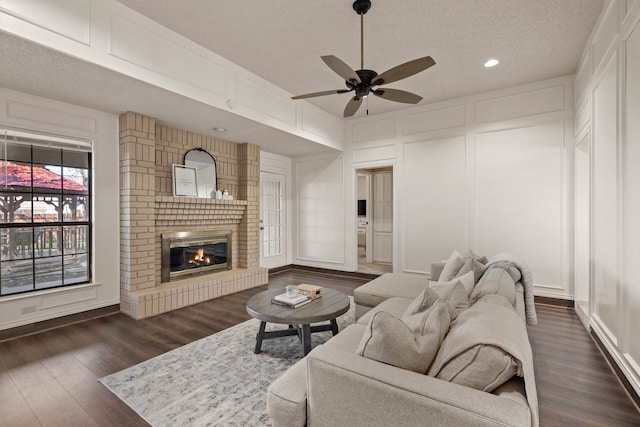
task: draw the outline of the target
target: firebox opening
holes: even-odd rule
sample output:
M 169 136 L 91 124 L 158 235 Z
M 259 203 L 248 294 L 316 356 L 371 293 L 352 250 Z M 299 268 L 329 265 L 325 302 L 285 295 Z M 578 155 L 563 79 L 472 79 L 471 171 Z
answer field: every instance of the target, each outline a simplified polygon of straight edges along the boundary
M 232 268 L 231 259 L 231 231 L 225 232 L 217 231 L 213 232 L 188 232 L 162 233 L 162 283 L 182 278 L 216 272 L 212 270 L 227 270 Z

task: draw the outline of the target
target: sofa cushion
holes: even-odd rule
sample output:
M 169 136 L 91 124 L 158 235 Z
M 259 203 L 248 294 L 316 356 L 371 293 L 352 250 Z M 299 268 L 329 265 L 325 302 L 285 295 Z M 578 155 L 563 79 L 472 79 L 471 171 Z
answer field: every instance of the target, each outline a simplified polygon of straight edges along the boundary
M 376 312 L 373 316 L 363 335 L 356 353 L 364 357 L 401 368 L 424 374 L 428 369 L 436 354 L 441 342 L 448 330 L 450 321 L 448 311 L 444 303 L 437 301 L 433 306 L 426 310 L 401 320 L 383 311 Z
M 446 261 L 439 261 L 437 262 L 433 262 L 430 267 L 430 272 L 429 276 L 430 280 L 436 281 L 440 279 L 439 278 L 446 263 Z
M 503 318 L 512 318 L 515 314 L 509 315 L 509 311 L 514 312 L 513 307 L 506 308 L 490 303 L 478 303 L 464 313 L 453 323 L 449 332 L 438 351 L 434 365 L 430 369 L 429 374 L 443 380 L 484 391 L 490 392 L 510 379 L 515 375 L 523 375 L 520 362 L 508 352 L 503 349 L 503 345 L 508 347 L 513 346 L 525 351 L 529 350 L 525 324 L 503 324 Z
M 394 297 L 403 297 L 413 299 L 424 289 L 428 287 L 428 280 L 423 276 L 404 273 L 387 273 L 355 289 L 353 293 L 354 297 L 354 302 L 359 305 L 374 307 L 389 298 Z
M 482 277 L 478 284 L 475 287 L 469 299 L 470 303 L 473 304 L 482 297 L 489 294 L 498 294 L 503 296 L 508 299 L 512 306 L 515 304 L 516 296 L 516 289 L 514 281 L 508 272 L 499 268 L 490 268 Z
M 470 306 L 467 292 L 462 284 L 460 279 L 456 279 L 446 282 L 430 282 L 430 289 L 434 291 L 438 296 L 440 300 L 445 302 L 448 304 L 451 320 L 455 320 L 459 314 Z
M 515 309 L 506 297 L 498 294 L 487 294 L 475 302 L 475 304 L 493 304 L 502 306 L 511 309 L 515 311 Z

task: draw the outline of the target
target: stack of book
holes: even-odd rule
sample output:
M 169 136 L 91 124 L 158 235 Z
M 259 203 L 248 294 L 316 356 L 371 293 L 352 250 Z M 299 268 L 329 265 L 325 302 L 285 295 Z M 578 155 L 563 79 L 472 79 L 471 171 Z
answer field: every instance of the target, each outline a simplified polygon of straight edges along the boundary
M 303 305 L 307 304 L 313 300 L 305 295 L 298 295 L 294 297 L 289 297 L 284 293 L 273 297 L 271 302 L 274 304 L 280 305 L 292 308 L 297 308 Z

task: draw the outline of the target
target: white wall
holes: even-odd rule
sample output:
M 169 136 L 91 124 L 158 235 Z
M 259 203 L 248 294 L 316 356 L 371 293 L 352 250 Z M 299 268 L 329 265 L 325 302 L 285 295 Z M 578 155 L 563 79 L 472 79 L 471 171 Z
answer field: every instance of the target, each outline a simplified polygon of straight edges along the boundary
M 93 281 L 89 284 L 46 290 L 0 298 L 0 329 L 5 329 L 119 303 L 119 167 L 118 144 L 118 117 L 100 112 L 0 88 L 0 128 L 5 127 L 93 141 L 93 189 L 94 193 L 92 210 L 94 223 L 93 230 L 93 250 L 92 263 Z
M 574 296 L 571 280 L 572 226 L 569 220 L 572 204 L 571 186 L 574 119 L 573 102 L 573 77 L 569 76 L 386 114 L 346 121 L 345 139 L 348 145 L 344 154 L 345 200 L 345 218 L 355 218 L 356 181 L 355 169 L 394 164 L 394 271 L 428 274 L 431 262 L 446 259 L 453 249 L 463 250 L 470 248 L 490 256 L 507 251 L 515 254 L 532 268 L 536 295 L 570 299 Z M 348 222 L 345 229 L 343 270 L 356 270 L 355 225 Z M 335 251 L 342 249 L 336 240 Z
M 591 270 L 582 265 L 575 275 L 576 279 L 587 280 L 589 292 L 581 296 L 590 297 L 586 309 L 576 306 L 578 313 L 587 320 L 636 390 L 640 394 L 640 342 L 636 328 L 640 320 L 640 282 L 636 266 L 640 255 L 640 98 L 640 0 L 610 0 L 606 5 L 583 53 L 575 88 L 576 120 L 576 136 L 580 139 L 591 135 L 590 164 L 591 168 L 589 196 L 591 200 L 589 230 L 577 234 L 576 241 L 589 240 Z M 580 220 L 582 213 L 576 212 L 576 221 Z

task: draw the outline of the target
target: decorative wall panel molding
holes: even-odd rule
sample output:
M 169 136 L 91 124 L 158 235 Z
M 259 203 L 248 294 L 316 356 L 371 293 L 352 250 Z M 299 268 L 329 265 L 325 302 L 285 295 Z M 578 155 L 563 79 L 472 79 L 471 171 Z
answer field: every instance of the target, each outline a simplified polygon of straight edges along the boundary
M 44 123 L 49 129 L 63 132 L 76 131 L 88 132 L 93 133 L 96 129 L 96 120 L 90 117 L 85 117 L 60 111 L 55 109 L 46 108 L 36 105 L 32 105 L 8 99 L 5 104 L 6 106 L 6 117 L 14 123 L 22 123 L 37 122 L 41 127 Z
M 387 144 L 389 145 L 384 145 L 372 147 L 354 148 L 353 153 L 353 162 L 358 163 L 374 161 L 396 159 L 396 148 L 394 144 Z
M 387 119 L 373 119 L 361 123 L 353 124 L 352 131 L 353 132 L 352 137 L 353 142 L 376 141 L 376 140 L 393 139 L 396 137 L 396 128 L 394 119 L 389 118 Z
M 403 254 L 402 271 L 420 272 L 428 274 L 431 262 L 447 259 L 454 249 L 465 251 L 468 246 L 467 231 L 467 165 L 465 137 L 448 138 L 403 144 L 403 164 L 400 169 L 401 179 L 401 205 L 402 218 L 399 223 L 403 237 L 399 239 Z
M 296 251 L 296 256 L 298 260 L 326 263 L 344 264 L 345 259 L 344 252 L 345 232 L 344 201 L 343 195 L 345 184 L 343 173 L 345 161 L 341 158 L 327 158 L 313 159 L 297 162 L 294 167 L 297 186 L 296 218 L 297 222 Z
M 67 0 L 63 2 L 59 1 L 53 2 L 49 0 L 23 0 L 19 1 L 5 0 L 0 0 L 0 10 L 24 21 L 63 36 L 69 39 L 83 44 L 89 46 L 91 41 L 90 18 L 90 0 Z
M 480 253 L 495 254 L 502 252 L 511 252 L 523 260 L 532 268 L 535 284 L 554 289 L 567 289 L 562 276 L 564 256 L 563 252 L 564 232 L 562 225 L 562 209 L 564 197 L 563 190 L 563 150 L 565 130 L 563 121 L 555 121 L 530 127 L 483 133 L 476 136 L 475 179 L 475 247 Z
M 431 110 L 403 116 L 402 119 L 402 135 L 412 135 L 442 129 L 464 126 L 466 123 L 466 105 L 459 105 L 457 106 Z
M 139 23 L 112 13 L 110 17 L 109 50 L 110 55 L 164 76 L 174 80 L 193 85 L 203 90 L 217 95 L 221 97 L 225 97 L 225 70 L 223 65 L 215 62 L 156 32 L 143 26 Z
M 296 103 L 288 97 L 282 94 L 273 92 L 261 82 L 259 82 L 248 76 L 238 75 L 236 78 L 236 102 L 238 106 L 243 106 L 258 112 L 262 115 L 268 116 L 292 127 L 296 126 Z
M 531 91 L 477 102 L 475 104 L 475 117 L 477 123 L 483 123 L 519 117 L 564 110 L 564 87 L 561 85 Z

